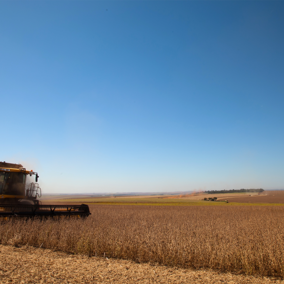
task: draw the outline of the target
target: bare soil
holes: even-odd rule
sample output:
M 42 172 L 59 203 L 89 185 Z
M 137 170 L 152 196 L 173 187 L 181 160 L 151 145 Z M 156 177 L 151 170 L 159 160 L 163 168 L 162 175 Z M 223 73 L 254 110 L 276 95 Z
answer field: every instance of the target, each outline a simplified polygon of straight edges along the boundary
M 208 270 L 196 270 L 173 268 L 162 266 L 146 264 L 140 264 L 124 260 L 109 259 L 100 257 L 90 257 L 79 255 L 72 255 L 61 252 L 57 252 L 47 249 L 36 248 L 27 246 L 16 248 L 18 247 L 0 245 L 0 283 L 284 283 L 284 281 L 275 279 L 240 275 L 235 275 L 228 273 L 220 273 Z

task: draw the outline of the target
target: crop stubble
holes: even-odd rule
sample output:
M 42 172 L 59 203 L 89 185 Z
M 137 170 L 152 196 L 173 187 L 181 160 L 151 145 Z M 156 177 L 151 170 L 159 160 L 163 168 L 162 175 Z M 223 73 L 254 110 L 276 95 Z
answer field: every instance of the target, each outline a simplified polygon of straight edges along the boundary
M 211 206 L 178 207 L 134 206 L 115 206 L 102 205 L 98 206 L 91 206 L 92 215 L 85 220 L 77 219 L 55 221 L 51 220 L 42 221 L 38 220 L 21 221 L 21 220 L 3 222 L 0 227 L 0 244 L 7 244 L 16 246 L 27 245 L 58 250 L 70 253 L 83 254 L 90 256 L 101 256 L 133 260 L 139 263 L 146 262 L 170 266 L 188 268 L 208 268 L 226 272 L 243 273 L 249 275 L 276 276 L 284 279 L 284 264 L 283 260 L 284 244 L 284 208 L 268 206 L 237 207 Z

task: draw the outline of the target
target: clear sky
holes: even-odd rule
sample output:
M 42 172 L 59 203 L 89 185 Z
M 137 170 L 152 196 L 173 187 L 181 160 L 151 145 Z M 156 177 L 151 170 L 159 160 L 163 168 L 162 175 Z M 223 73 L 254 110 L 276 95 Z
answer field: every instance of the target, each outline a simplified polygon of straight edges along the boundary
M 252 188 L 277 189 L 284 187 L 284 1 L 50 1 L 0 1 L 0 100 L 1 118 L 0 161 L 20 162 L 39 173 L 43 193 L 85 193 L 148 192 Z

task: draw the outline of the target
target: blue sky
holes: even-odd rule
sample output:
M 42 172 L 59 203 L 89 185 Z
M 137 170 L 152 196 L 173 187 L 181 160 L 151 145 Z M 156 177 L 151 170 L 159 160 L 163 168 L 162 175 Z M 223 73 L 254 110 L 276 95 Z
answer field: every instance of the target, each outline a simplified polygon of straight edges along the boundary
M 40 173 L 40 182 L 44 193 L 94 193 L 182 191 L 261 187 L 267 189 L 284 188 L 284 134 L 283 130 L 284 114 L 284 1 L 5 1 L 1 0 L 0 6 L 0 90 L 2 127 L 0 143 L 0 160 L 19 162 Z

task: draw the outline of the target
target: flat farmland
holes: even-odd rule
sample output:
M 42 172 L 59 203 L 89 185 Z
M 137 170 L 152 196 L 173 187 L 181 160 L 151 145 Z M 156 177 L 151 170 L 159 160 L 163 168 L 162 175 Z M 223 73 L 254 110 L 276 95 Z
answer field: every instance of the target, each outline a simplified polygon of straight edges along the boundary
M 52 196 L 41 200 L 43 204 L 80 204 L 84 203 L 86 204 L 109 205 L 142 205 L 171 206 L 238 206 L 243 205 L 247 206 L 252 205 L 284 205 L 284 191 L 265 191 L 261 194 L 255 193 L 238 193 L 216 194 L 194 193 L 186 195 L 176 195 L 144 196 L 135 196 L 113 197 L 99 197 L 77 196 L 68 197 L 64 196 Z M 220 202 L 212 202 L 204 201 L 204 198 L 209 198 L 212 197 L 217 197 Z M 229 203 L 224 203 L 225 199 L 229 201 Z
M 47 220 L 43 222 L 39 220 L 13 220 L 2 222 L 0 228 L 0 244 L 20 247 L 24 245 L 64 252 L 74 255 L 85 255 L 89 257 L 99 257 L 128 260 L 140 264 L 145 263 L 185 269 L 209 269 L 221 272 L 284 278 L 284 207 L 280 206 L 145 206 L 122 205 L 118 206 L 102 205 L 90 205 L 92 215 L 85 219 L 75 219 Z

